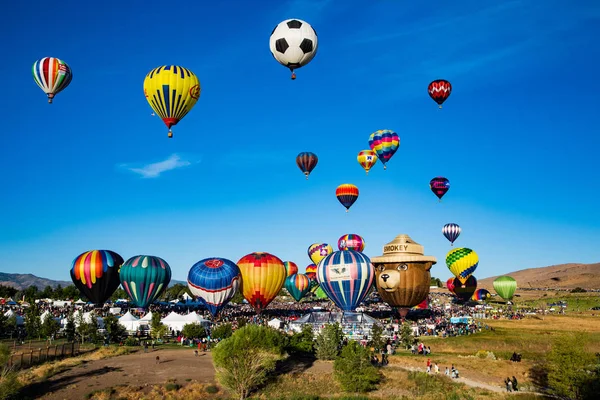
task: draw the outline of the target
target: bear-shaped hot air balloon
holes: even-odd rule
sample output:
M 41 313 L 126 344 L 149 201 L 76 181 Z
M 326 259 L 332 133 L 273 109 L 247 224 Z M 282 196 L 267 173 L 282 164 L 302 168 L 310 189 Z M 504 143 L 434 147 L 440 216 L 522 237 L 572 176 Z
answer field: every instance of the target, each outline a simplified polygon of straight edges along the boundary
M 410 308 L 419 304 L 425 300 L 429 293 L 431 278 L 430 269 L 437 261 L 436 257 L 425 256 L 423 246 L 417 243 L 404 233 L 397 236 L 394 240 L 383 247 L 383 256 L 373 257 L 372 261 L 376 272 L 376 287 L 381 299 L 393 307 L 399 308 L 401 316 L 405 317 Z

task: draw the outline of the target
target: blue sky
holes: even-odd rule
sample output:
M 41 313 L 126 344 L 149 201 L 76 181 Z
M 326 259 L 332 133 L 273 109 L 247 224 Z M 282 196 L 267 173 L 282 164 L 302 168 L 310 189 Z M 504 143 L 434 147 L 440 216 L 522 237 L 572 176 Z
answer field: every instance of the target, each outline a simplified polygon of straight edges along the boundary
M 508 1 L 492 6 L 480 1 L 418 2 L 329 0 L 177 2 L 170 8 L 157 1 L 107 1 L 91 7 L 78 1 L 63 1 L 60 6 L 38 0 L 4 5 L 0 49 L 7 58 L 1 65 L 3 125 L 0 157 L 2 200 L 0 210 L 0 270 L 68 280 L 71 260 L 86 249 L 113 249 L 126 259 L 139 253 L 161 256 L 172 266 L 174 279 L 186 279 L 189 268 L 200 259 L 217 255 L 235 261 L 251 251 L 268 251 L 303 268 L 310 262 L 305 249 L 314 241 L 335 244 L 344 233 L 358 233 L 366 239 L 366 255 L 379 256 L 385 243 L 405 232 L 439 259 L 431 274 L 444 279 L 451 276 L 443 260 L 451 247 L 440 231 L 445 222 L 458 222 L 464 232 L 454 245 L 475 249 L 481 260 L 475 276 L 481 278 L 521 269 L 571 262 L 599 262 L 600 223 L 598 174 L 599 112 L 600 6 L 594 1 Z M 175 127 L 172 141 L 159 117 L 152 117 L 141 86 L 147 71 L 164 64 L 182 65 L 197 73 L 203 90 L 196 107 Z M 297 71 L 297 81 L 269 55 L 269 35 L 277 23 L 288 18 L 301 18 L 312 24 L 319 36 L 319 52 L 311 63 Z M 50 106 L 31 77 L 31 64 L 45 55 L 61 58 L 71 66 L 75 78 Z M 384 171 L 379 162 L 367 176 L 355 160 L 359 150 L 368 149 L 368 134 L 378 129 L 393 129 L 400 135 L 401 146 Z M 441 111 L 427 95 L 427 84 L 438 77 L 452 81 L 453 92 Z M 334 196 L 340 183 L 355 183 L 361 195 L 348 214 Z M 307 182 L 295 164 L 295 156 L 303 150 L 318 153 L 319 163 Z M 429 180 L 440 174 L 450 179 L 451 188 L 440 204 L 428 188 Z

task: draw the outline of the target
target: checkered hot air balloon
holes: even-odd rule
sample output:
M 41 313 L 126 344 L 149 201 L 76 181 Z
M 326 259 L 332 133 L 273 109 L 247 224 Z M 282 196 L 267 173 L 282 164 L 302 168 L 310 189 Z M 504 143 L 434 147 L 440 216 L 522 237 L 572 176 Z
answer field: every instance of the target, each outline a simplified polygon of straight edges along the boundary
M 122 287 L 131 299 L 134 304 L 141 308 L 146 308 L 156 300 L 164 291 L 169 285 L 171 278 L 171 269 L 168 263 L 160 257 L 143 255 L 139 255 L 130 258 L 121 266 L 119 274 Z
M 224 258 L 213 257 L 201 260 L 194 264 L 189 271 L 187 280 L 190 291 L 193 295 L 201 299 L 214 318 L 229 302 L 234 297 L 238 290 L 241 282 L 241 277 L 240 270 L 234 262 Z
M 382 163 L 385 169 L 387 169 L 386 164 L 396 152 L 399 147 L 400 141 L 398 134 L 396 132 L 389 130 L 378 130 L 369 136 L 369 147 L 375 152 Z
M 242 278 L 242 293 L 244 297 L 259 315 L 264 310 L 277 295 L 282 288 L 286 278 L 286 270 L 283 262 L 277 257 L 271 254 L 263 252 L 255 252 L 242 257 L 237 263 L 240 269 Z
M 343 311 L 354 311 L 365 298 L 373 283 L 375 272 L 374 268 L 369 258 L 362 253 L 351 250 L 345 250 L 343 251 L 337 251 L 329 255 L 320 262 L 317 268 L 317 277 L 320 287 L 335 304 Z
M 119 273 L 119 269 L 124 261 L 120 255 L 110 250 L 91 250 L 83 253 L 76 257 L 72 263 L 70 274 L 73 282 L 83 295 L 96 305 L 100 306 L 113 294 L 120 284 Z
M 443 79 L 439 79 L 431 82 L 428 86 L 428 92 L 431 98 L 438 104 L 440 109 L 442 108 L 442 105 L 447 99 L 450 95 L 452 90 L 452 86 L 449 81 Z
M 448 268 L 459 281 L 464 284 L 477 268 L 479 260 L 476 252 L 468 248 L 458 248 L 450 251 L 446 257 L 446 263 Z
M 442 232 L 445 237 L 451 242 L 451 246 L 453 246 L 454 241 L 458 238 L 461 232 L 461 230 L 460 226 L 454 223 L 448 223 L 442 228 Z

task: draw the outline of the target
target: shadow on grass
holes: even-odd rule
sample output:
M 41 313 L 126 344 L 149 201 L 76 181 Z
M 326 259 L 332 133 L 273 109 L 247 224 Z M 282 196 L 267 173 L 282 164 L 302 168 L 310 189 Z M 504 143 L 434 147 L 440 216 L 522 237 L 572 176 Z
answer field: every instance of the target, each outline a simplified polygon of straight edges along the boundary
M 112 372 L 118 372 L 123 370 L 121 368 L 109 367 L 103 367 L 83 372 L 75 375 L 62 376 L 61 378 L 48 380 L 29 385 L 21 389 L 19 399 L 33 399 L 38 398 L 45 394 L 60 390 L 70 385 L 75 381 L 87 377 L 97 377 Z

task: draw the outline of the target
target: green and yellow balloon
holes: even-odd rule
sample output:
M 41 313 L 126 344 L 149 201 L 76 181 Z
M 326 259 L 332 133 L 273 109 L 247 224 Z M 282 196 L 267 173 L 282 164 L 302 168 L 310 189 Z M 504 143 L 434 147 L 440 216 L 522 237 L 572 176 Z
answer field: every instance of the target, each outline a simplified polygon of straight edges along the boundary
M 156 300 L 169 285 L 171 278 L 171 269 L 167 262 L 160 257 L 143 255 L 139 255 L 130 258 L 122 265 L 119 274 L 122 286 L 134 304 L 141 308 L 146 308 Z
M 464 285 L 477 268 L 479 260 L 477 253 L 471 249 L 467 248 L 456 248 L 447 253 L 446 260 L 447 267 L 458 280 Z
M 493 285 L 494 289 L 499 296 L 507 301 L 511 301 L 517 288 L 517 283 L 515 279 L 509 276 L 501 276 L 493 281 Z

